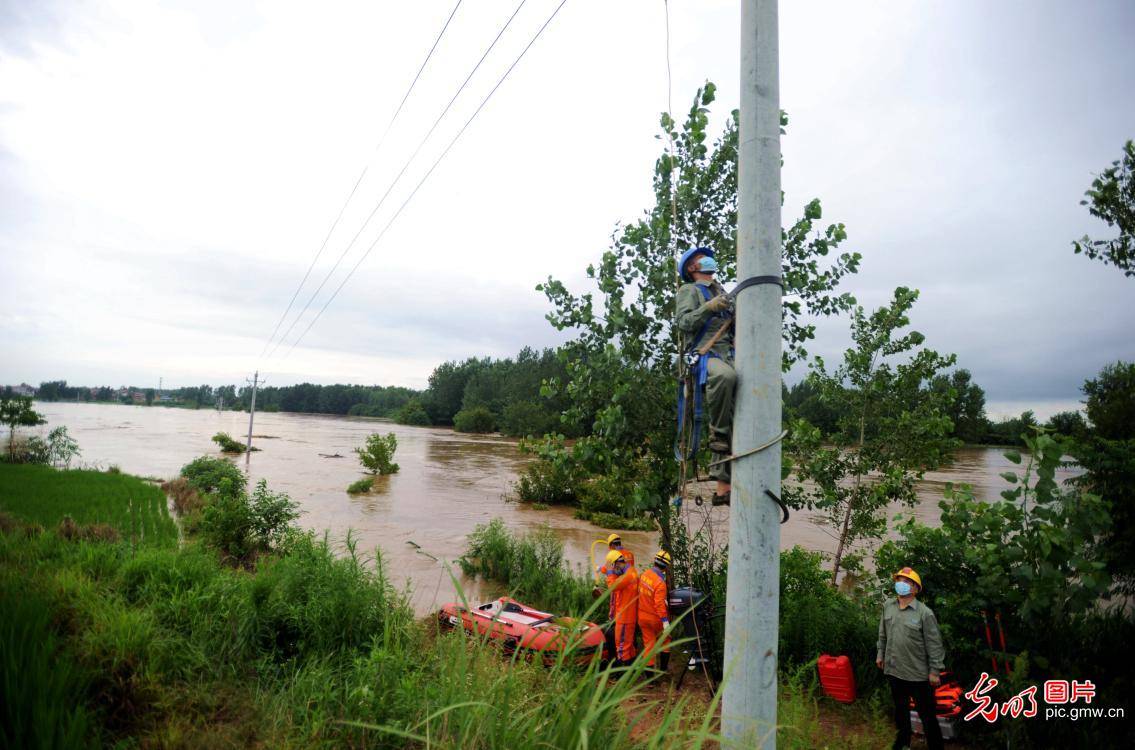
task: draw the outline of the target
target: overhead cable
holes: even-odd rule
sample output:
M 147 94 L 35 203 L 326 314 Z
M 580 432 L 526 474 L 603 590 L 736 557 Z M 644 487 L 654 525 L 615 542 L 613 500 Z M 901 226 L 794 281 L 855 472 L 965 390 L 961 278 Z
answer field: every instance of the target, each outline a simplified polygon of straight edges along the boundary
M 263 347 L 260 357 L 262 359 L 278 332 L 282 323 L 287 317 L 299 294 L 326 247 L 345 211 L 368 172 L 371 161 L 368 160 L 338 212 L 319 249 L 284 312 L 277 322 L 273 331 Z M 374 150 L 374 155 L 379 152 L 395 122 L 446 31 L 463 0 L 458 0 L 422 63 L 385 129 Z
M 493 87 L 470 117 L 438 157 L 397 210 L 365 252 L 358 260 L 309 324 L 291 346 L 285 356 L 290 354 L 311 329 L 338 294 L 370 254 L 426 181 L 475 119 L 512 71 L 550 24 L 568 0 L 562 0 L 555 9 Z
M 455 102 L 525 4 L 526 0 L 522 0 L 498 32 L 496 36 L 476 63 L 421 140 L 362 224 L 308 300 L 302 309 L 292 321 L 289 327 L 276 343 L 268 357 L 272 357 L 312 304 L 326 283 L 330 280 L 359 238 L 382 207 L 389 196 L 452 107 Z

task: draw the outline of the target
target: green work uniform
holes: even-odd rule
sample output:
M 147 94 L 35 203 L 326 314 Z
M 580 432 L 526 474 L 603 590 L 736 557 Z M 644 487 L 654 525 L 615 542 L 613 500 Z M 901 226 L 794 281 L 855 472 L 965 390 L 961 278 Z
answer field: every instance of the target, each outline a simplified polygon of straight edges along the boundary
M 720 440 L 731 446 L 736 374 L 733 364 L 733 331 L 731 327 L 716 342 L 710 351 L 715 355 L 708 359 L 705 401 L 711 440 Z M 678 290 L 676 300 L 676 319 L 678 328 L 682 335 L 682 352 L 709 342 L 722 326 L 728 325 L 732 318 L 730 314 L 715 314 L 706 307 L 707 301 L 700 287 L 707 287 L 712 298 L 726 293 L 724 289 L 717 281 L 685 283 Z M 710 476 L 723 481 L 730 481 L 730 465 L 726 462 L 710 468 Z M 707 329 L 700 340 L 694 341 L 704 325 Z
M 898 599 L 891 599 L 884 605 L 878 631 L 877 659 L 882 660 L 885 675 L 912 682 L 926 682 L 931 673 L 938 674 L 944 667 L 944 650 L 936 617 L 930 608 L 914 599 L 906 608 L 900 608 Z

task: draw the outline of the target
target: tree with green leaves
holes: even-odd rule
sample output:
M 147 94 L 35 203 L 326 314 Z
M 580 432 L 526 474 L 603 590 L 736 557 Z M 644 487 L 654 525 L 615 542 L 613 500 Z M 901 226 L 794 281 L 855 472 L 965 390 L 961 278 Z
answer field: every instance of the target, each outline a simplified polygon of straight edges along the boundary
M 1081 204 L 1089 207 L 1091 215 L 1104 221 L 1110 227 L 1116 227 L 1119 236 L 1108 240 L 1092 240 L 1087 235 L 1073 243 L 1075 254 L 1084 253 L 1088 258 L 1101 260 L 1106 264 L 1114 265 L 1130 277 L 1135 276 L 1135 141 L 1127 140 L 1123 150 L 1123 156 L 1096 177 Z
M 386 475 L 398 472 L 400 467 L 393 459 L 397 446 L 397 440 L 396 435 L 392 432 L 384 436 L 375 432 L 369 436 L 364 447 L 353 449 L 359 457 L 360 463 L 372 474 Z
M 1117 362 L 1103 368 L 1097 376 L 1084 382 L 1082 390 L 1086 397 L 1085 408 L 1091 424 L 1069 450 L 1086 473 L 1074 480 L 1083 488 L 1101 497 L 1107 503 L 1114 523 L 1104 542 L 1104 553 L 1110 570 L 1118 580 L 1120 590 L 1129 595 L 1135 592 L 1135 363 Z
M 668 114 L 662 114 L 660 139 L 666 144 L 653 169 L 654 204 L 639 220 L 615 230 L 611 247 L 586 271 L 594 289 L 575 293 L 554 277 L 539 286 L 553 307 L 547 318 L 557 330 L 574 332 L 575 337 L 561 348 L 567 375 L 548 380 L 542 394 L 565 399 L 563 423 L 584 436 L 569 447 L 550 440 L 541 449 L 541 461 L 571 461 L 581 475 L 593 477 L 588 494 L 603 510 L 627 517 L 651 513 L 662 519 L 677 480 L 678 468 L 672 453 L 676 424 L 677 332 L 673 324 L 678 254 L 691 247 L 713 247 L 723 281 L 735 280 L 736 255 L 738 111 L 732 111 L 717 139 L 710 138 L 710 106 L 715 98 L 715 86 L 709 82 L 697 92 L 681 126 Z M 815 335 L 811 317 L 840 313 L 855 303 L 852 296 L 836 291 L 844 277 L 858 270 L 859 254 L 838 251 L 847 234 L 843 224 L 820 225 L 822 210 L 818 199 L 806 205 L 803 217 L 784 230 L 784 366 L 806 357 L 805 344 Z
M 800 419 L 792 425 L 791 445 L 798 485 L 784 490 L 786 502 L 820 510 L 833 530 L 837 544 L 832 567 L 833 586 L 841 569 L 855 569 L 859 559 L 849 551 L 857 542 L 881 538 L 887 527 L 886 509 L 892 502 L 912 506 L 917 502 L 915 485 L 925 472 L 947 460 L 957 441 L 950 437 L 952 426 L 948 413 L 952 391 L 944 393 L 930 385 L 956 359 L 923 347 L 924 336 L 916 331 L 903 332 L 909 325 L 909 314 L 919 292 L 901 287 L 895 290 L 891 303 L 868 314 L 859 306 L 853 312 L 851 329 L 854 346 L 845 351 L 842 364 L 830 373 L 819 356 L 811 365 L 810 381 L 839 416 L 836 431 L 824 439 L 819 430 Z
M 977 443 L 983 438 L 988 422 L 985 412 L 985 394 L 983 389 L 973 381 L 971 373 L 966 369 L 958 369 L 951 373 L 937 376 L 931 381 L 930 387 L 943 396 L 943 401 L 950 404 L 946 411 L 953 424 L 952 435 L 966 443 Z
M 10 461 L 14 459 L 15 443 L 15 432 L 18 427 L 27 427 L 45 424 L 46 420 L 32 408 L 33 402 L 31 397 L 21 396 L 10 394 L 2 394 L 0 398 L 0 421 L 10 429 L 9 437 L 8 456 Z

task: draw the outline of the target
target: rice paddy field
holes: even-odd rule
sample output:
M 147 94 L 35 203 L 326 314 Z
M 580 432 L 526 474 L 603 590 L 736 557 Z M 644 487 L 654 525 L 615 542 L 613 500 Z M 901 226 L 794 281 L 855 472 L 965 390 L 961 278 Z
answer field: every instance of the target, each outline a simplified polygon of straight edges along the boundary
M 158 487 L 139 478 L 121 473 L 86 470 L 56 470 L 48 466 L 0 464 L 0 510 L 23 521 L 51 528 L 58 526 L 67 515 L 78 525 L 110 525 L 126 540 L 160 546 L 175 544 L 178 536 L 177 527 L 168 510 L 166 496 Z

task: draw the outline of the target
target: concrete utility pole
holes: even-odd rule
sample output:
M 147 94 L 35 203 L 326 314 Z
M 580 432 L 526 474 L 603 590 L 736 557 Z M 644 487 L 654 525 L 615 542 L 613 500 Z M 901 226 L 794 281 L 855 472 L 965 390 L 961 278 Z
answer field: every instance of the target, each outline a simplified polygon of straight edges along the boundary
M 776 742 L 779 593 L 779 508 L 765 491 L 780 495 L 781 449 L 778 441 L 768 448 L 733 462 L 732 479 L 722 724 L 728 747 L 774 749 Z M 780 127 L 777 0 L 742 0 L 737 252 L 739 278 L 781 274 L 781 232 Z M 741 293 L 737 300 L 736 335 L 737 401 L 733 432 L 733 453 L 743 452 L 775 439 L 782 429 L 781 383 L 782 289 L 774 284 L 761 284 Z
M 258 371 L 255 371 L 252 383 L 252 389 L 249 424 L 246 446 L 246 465 L 249 465 L 252 449 L 252 441 L 253 423 L 255 411 L 256 399 L 258 384 Z

